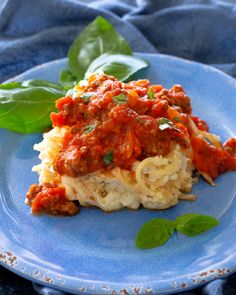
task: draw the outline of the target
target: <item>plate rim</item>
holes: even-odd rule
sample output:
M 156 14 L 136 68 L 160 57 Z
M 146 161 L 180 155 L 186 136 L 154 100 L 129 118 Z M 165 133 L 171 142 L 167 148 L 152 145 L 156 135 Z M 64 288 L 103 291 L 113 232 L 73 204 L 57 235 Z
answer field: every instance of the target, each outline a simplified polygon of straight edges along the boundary
M 200 270 L 199 274 L 199 278 L 201 277 L 202 281 L 199 281 L 195 284 L 188 279 L 187 280 L 186 274 L 182 276 L 181 275 L 182 285 L 179 277 L 177 286 L 173 286 L 173 289 L 169 284 L 169 289 L 165 288 L 158 289 L 158 284 L 161 283 L 157 280 L 150 282 L 151 287 L 138 291 L 140 286 L 134 287 L 131 290 L 129 285 L 125 286 L 121 283 L 107 282 L 86 280 L 67 276 L 67 283 L 73 281 L 77 283 L 76 289 L 72 289 L 62 285 L 59 285 L 52 280 L 47 281 L 45 278 L 51 276 L 55 278 L 56 272 L 44 273 L 41 278 L 36 277 L 30 272 L 26 273 L 17 269 L 15 264 L 12 264 L 9 259 L 2 259 L 2 253 L 11 253 L 10 249 L 4 249 L 1 245 L 1 240 L 0 243 L 0 265 L 21 276 L 33 282 L 38 283 L 53 288 L 57 288 L 66 292 L 77 294 L 77 292 L 95 294 L 115 294 L 113 293 L 126 295 L 126 292 L 136 295 L 139 294 L 157 293 L 161 292 L 161 294 L 169 294 L 180 291 L 193 289 L 201 286 L 206 283 L 216 279 L 225 277 L 236 271 L 236 265 L 232 268 L 227 268 L 224 260 L 221 261 L 219 267 L 220 272 L 208 273 L 203 276 Z M 230 76 L 218 69 L 208 65 L 165 54 L 153 53 L 141 53 L 139 52 L 134 54 L 141 57 L 150 56 L 171 59 L 174 61 L 179 61 L 190 65 L 197 66 L 207 71 L 216 73 L 232 84 L 236 89 L 236 79 Z M 68 58 L 61 58 L 44 63 L 36 66 L 6 81 L 5 82 L 19 79 L 38 70 L 43 67 L 47 67 L 53 64 L 65 62 Z M 32 265 L 23 259 L 18 258 L 16 259 L 27 268 L 32 269 Z M 35 266 L 41 271 L 47 269 L 36 265 Z M 104 287 L 106 284 L 111 286 L 110 290 Z M 148 284 L 146 281 L 144 285 Z M 83 284 L 79 286 L 80 283 L 84 283 Z

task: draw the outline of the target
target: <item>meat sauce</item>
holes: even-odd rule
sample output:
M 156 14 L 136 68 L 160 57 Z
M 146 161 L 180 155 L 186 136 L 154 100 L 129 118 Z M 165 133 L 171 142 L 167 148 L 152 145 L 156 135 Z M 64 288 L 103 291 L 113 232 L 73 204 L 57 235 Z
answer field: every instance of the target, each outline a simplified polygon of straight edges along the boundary
M 92 93 L 89 102 L 84 100 L 82 95 L 74 100 L 70 95 L 57 101 L 57 107 L 60 113 L 52 113 L 51 117 L 54 127 L 62 127 L 65 125 L 72 127 L 63 140 L 63 146 L 61 151 L 57 156 L 54 163 L 54 168 L 58 173 L 62 175 L 66 174 L 75 177 L 81 175 L 85 175 L 100 169 L 111 169 L 118 166 L 126 169 L 130 169 L 136 160 L 141 160 L 149 156 L 162 155 L 164 156 L 170 152 L 172 143 L 175 142 L 184 147 L 188 147 L 189 141 L 187 130 L 184 125 L 187 121 L 187 114 L 191 112 L 190 99 L 186 96 L 182 87 L 177 85 L 169 90 L 164 89 L 159 84 L 150 88 L 148 80 L 143 80 L 135 81 L 125 84 L 118 81 L 111 77 L 104 75 L 96 79 L 96 76 L 92 76 L 89 80 L 89 86 L 85 89 L 86 93 Z M 111 156 L 111 161 L 103 161 L 109 153 Z M 171 121 L 166 124 L 166 119 L 175 119 L 175 124 Z M 160 129 L 159 127 L 165 124 L 167 128 Z
M 54 215 L 74 215 L 79 212 L 78 207 L 72 202 L 66 199 L 65 188 L 59 186 L 55 183 L 46 183 L 42 185 L 35 184 L 31 185 L 26 197 L 31 208 L 33 214 L 37 214 L 43 212 Z
M 147 157 L 159 155 L 165 156 L 169 153 L 173 144 L 179 144 L 184 150 L 192 146 L 193 154 L 193 162 L 199 171 L 207 174 L 213 179 L 223 172 L 229 170 L 236 170 L 236 160 L 235 155 L 236 139 L 230 139 L 224 145 L 216 147 L 203 138 L 199 137 L 191 128 L 190 119 L 194 122 L 198 130 L 205 131 L 209 129 L 205 121 L 192 115 L 190 99 L 180 85 L 175 85 L 169 90 L 165 89 L 160 85 L 150 85 L 149 80 L 141 80 L 124 83 L 117 81 L 114 77 L 103 74 L 101 75 L 90 75 L 87 86 L 75 86 L 75 93 L 59 99 L 56 104 L 59 113 L 51 113 L 51 119 L 54 127 L 70 126 L 69 130 L 62 140 L 62 149 L 54 159 L 54 170 L 60 174 L 75 177 L 88 174 L 97 170 L 108 170 L 118 166 L 125 169 L 130 169 L 136 160 L 142 160 Z M 65 193 L 62 188 L 50 187 L 48 183 L 44 185 L 31 188 L 28 194 L 28 198 L 32 204 L 32 210 L 36 212 L 41 210 L 54 214 L 66 214 L 70 215 L 76 213 L 76 208 L 66 202 Z M 35 189 L 39 190 L 39 194 L 35 194 Z M 68 204 L 68 210 L 65 209 Z

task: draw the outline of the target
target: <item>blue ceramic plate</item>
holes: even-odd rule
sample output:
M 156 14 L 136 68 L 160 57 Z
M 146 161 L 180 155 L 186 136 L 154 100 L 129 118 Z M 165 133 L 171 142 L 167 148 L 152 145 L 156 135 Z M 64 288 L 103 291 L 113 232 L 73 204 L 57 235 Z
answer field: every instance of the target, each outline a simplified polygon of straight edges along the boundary
M 34 281 L 73 293 L 112 294 L 144 294 L 151 293 L 165 294 L 196 287 L 206 282 L 236 271 L 236 239 L 235 235 L 236 221 L 236 173 L 227 173 L 219 177 L 216 182 L 216 187 L 212 187 L 202 180 L 195 186 L 193 191 L 199 198 L 194 202 L 182 202 L 175 207 L 164 211 L 150 211 L 142 209 L 137 211 L 125 210 L 109 214 L 97 209 L 82 209 L 79 215 L 67 218 L 46 216 L 35 217 L 30 214 L 30 208 L 24 204 L 24 197 L 30 184 L 37 182 L 37 175 L 31 172 L 32 166 L 39 162 L 37 154 L 32 148 L 34 143 L 39 142 L 42 138 L 40 134 L 28 135 L 21 135 L 1 130 L 0 135 L 1 160 L 0 165 L 0 258 L 1 264 L 22 276 Z M 156 55 L 138 54 L 151 64 L 145 77 L 156 83 L 160 83 L 169 88 L 175 83 L 182 84 L 192 99 L 193 111 L 208 122 L 212 131 L 220 135 L 223 141 L 230 136 L 235 136 L 236 116 L 236 81 L 219 71 L 207 66 L 164 55 Z M 162 247 L 150 250 L 138 250 L 135 246 L 135 236 L 143 223 L 155 217 L 164 217 L 172 219 L 181 214 L 191 212 L 209 214 L 220 219 L 220 224 L 217 228 L 198 236 L 190 238 L 177 233 Z M 15 78 L 17 80 L 36 78 L 57 81 L 60 70 L 66 66 L 68 60 L 64 59 L 39 66 Z

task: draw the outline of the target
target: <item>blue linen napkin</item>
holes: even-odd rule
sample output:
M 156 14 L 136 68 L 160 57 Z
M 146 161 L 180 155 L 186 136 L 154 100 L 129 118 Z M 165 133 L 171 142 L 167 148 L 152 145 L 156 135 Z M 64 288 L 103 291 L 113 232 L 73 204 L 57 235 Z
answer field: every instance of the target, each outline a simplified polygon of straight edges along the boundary
M 108 19 L 127 40 L 131 45 L 134 51 L 145 52 L 156 52 L 155 47 L 132 25 L 116 16 L 111 13 L 89 7 L 79 1 L 73 0 L 7 0 L 0 7 L 0 82 L 5 80 L 34 66 L 48 61 L 65 57 L 71 44 L 76 37 L 97 15 L 101 15 Z
M 130 43 L 134 51 L 154 53 L 159 52 L 178 56 L 212 65 L 231 75 L 236 78 L 236 6 L 233 1 L 207 0 L 136 0 L 125 0 L 121 1 L 111 0 L 90 1 L 62 0 L 0 0 L 0 82 L 20 73 L 36 65 L 66 56 L 68 49 L 75 38 L 87 24 L 91 22 L 97 15 L 101 15 L 108 19 L 116 28 Z M 200 294 L 211 295 L 236 294 L 236 275 L 232 275 L 227 279 L 222 279 L 209 283 L 205 287 L 187 292 L 186 295 L 195 295 Z M 34 285 L 36 292 L 44 295 L 48 294 L 59 295 L 64 293 L 35 284 Z

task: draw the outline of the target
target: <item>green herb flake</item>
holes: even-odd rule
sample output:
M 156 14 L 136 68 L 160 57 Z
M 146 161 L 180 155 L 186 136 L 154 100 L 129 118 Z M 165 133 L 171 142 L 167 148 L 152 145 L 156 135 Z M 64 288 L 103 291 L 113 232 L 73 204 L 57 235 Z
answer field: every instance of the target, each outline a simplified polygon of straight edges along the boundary
M 173 122 L 166 118 L 159 118 L 158 121 L 159 129 L 163 131 L 164 130 L 169 128 L 173 128 L 174 126 L 173 127 Z
M 155 95 L 151 86 L 148 91 L 148 96 L 150 100 L 156 99 Z
M 179 123 L 180 121 L 181 123 L 181 119 L 180 118 L 175 116 L 174 118 L 173 116 L 173 119 L 174 121 Z
M 205 137 L 205 140 L 208 144 L 213 145 L 213 144 L 210 140 L 210 139 Z
M 83 130 L 83 134 L 87 134 L 91 132 L 95 129 L 95 125 L 90 125 L 92 124 L 85 126 L 85 128 Z
M 95 93 L 93 92 L 86 92 L 88 93 L 84 93 L 79 97 L 81 98 L 87 103 L 89 103 L 90 99 L 94 94 L 95 96 Z
M 128 101 L 127 97 L 123 94 L 122 93 L 118 95 L 113 97 L 113 101 L 117 103 L 118 104 L 128 103 L 126 102 Z
M 166 123 L 164 124 L 159 125 L 159 129 L 163 131 L 163 130 L 173 127 L 169 124 Z
M 159 118 L 158 120 L 158 124 L 160 125 L 163 124 L 167 124 L 165 123 L 169 124 L 173 124 L 172 121 L 168 120 L 170 119 L 164 118 Z
M 135 119 L 142 125 L 146 124 L 145 123 L 142 119 L 142 118 L 139 117 L 139 116 Z
M 112 150 L 106 154 L 103 158 L 103 161 L 107 166 L 110 165 L 113 159 L 113 151 Z

